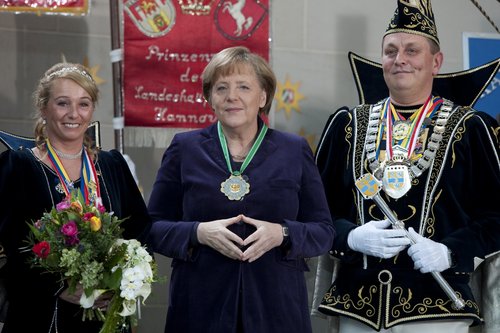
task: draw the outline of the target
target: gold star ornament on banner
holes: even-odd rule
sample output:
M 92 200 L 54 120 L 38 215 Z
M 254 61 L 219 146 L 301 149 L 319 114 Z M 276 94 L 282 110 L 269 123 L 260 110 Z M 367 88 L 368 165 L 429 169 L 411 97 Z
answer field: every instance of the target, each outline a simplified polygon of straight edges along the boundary
M 287 76 L 285 80 L 284 84 L 278 81 L 277 86 L 277 93 L 275 97 L 278 103 L 276 108 L 278 112 L 284 108 L 286 118 L 290 120 L 292 109 L 299 113 L 301 112 L 300 108 L 299 101 L 305 98 L 301 93 L 299 93 L 300 82 L 293 84 Z
M 86 56 L 83 61 L 82 65 L 86 67 L 89 73 L 90 73 L 96 84 L 96 85 L 100 85 L 104 83 L 106 81 L 105 80 L 98 76 L 98 73 L 101 65 L 95 65 L 91 67 L 89 64 L 88 58 Z
M 84 57 L 84 58 L 81 64 L 84 66 L 91 75 L 97 85 L 100 85 L 106 82 L 105 80 L 98 76 L 98 74 L 101 65 L 97 65 L 90 67 L 89 64 L 88 57 Z M 61 62 L 68 62 L 64 54 L 61 54 Z

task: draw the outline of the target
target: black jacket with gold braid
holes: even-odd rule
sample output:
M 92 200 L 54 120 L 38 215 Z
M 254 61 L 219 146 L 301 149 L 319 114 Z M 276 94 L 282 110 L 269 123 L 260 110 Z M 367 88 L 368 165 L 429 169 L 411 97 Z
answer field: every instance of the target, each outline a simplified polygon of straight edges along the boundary
M 365 256 L 348 248 L 347 235 L 358 224 L 385 218 L 372 200 L 364 200 L 357 191 L 354 184 L 355 180 L 366 172 L 372 172 L 367 162 L 365 142 L 369 115 L 374 106 L 362 105 L 351 110 L 341 109 L 330 117 L 325 127 L 317 153 L 317 163 L 322 176 L 337 234 L 331 253 L 341 261 L 337 277 L 321 301 L 318 311 L 330 315 L 344 315 L 360 321 L 378 330 L 406 322 L 420 320 L 449 319 L 472 319 L 476 325 L 481 321 L 481 312 L 469 286 L 470 273 L 474 271 L 474 258 L 483 258 L 500 250 L 500 175 L 498 125 L 490 115 L 464 107 L 452 106 L 439 147 L 435 152 L 435 158 L 421 175 L 413 180 L 411 190 L 401 198 L 394 200 L 381 191 L 380 194 L 401 221 L 424 236 L 444 244 L 454 253 L 455 262 L 453 267 L 441 273 L 455 291 L 465 300 L 466 306 L 461 310 L 454 309 L 450 300 L 430 274 L 423 274 L 413 268 L 413 262 L 404 249 L 395 257 L 388 259 Z M 439 111 L 423 133 L 424 150 L 434 129 Z

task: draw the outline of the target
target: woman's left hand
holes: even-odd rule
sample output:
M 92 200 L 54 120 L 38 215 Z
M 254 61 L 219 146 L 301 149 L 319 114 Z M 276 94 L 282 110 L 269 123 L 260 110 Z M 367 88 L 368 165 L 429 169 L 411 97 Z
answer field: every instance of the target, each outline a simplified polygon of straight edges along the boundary
M 259 258 L 268 251 L 275 247 L 279 246 L 283 241 L 282 227 L 280 224 L 254 219 L 243 215 L 242 220 L 245 223 L 255 226 L 256 231 L 254 232 L 244 240 L 243 246 L 250 245 L 243 254 L 243 261 L 253 262 Z

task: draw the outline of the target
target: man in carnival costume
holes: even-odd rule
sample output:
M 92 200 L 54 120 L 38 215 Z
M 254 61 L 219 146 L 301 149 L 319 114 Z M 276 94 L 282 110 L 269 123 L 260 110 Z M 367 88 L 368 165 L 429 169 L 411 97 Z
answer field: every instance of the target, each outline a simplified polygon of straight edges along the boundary
M 373 104 L 362 104 L 351 110 L 340 109 L 330 117 L 325 127 L 317 153 L 317 163 L 321 173 L 337 233 L 330 255 L 320 257 L 316 282 L 314 311 L 337 318 L 339 332 L 469 332 L 469 328 L 482 323 L 484 314 L 498 325 L 498 314 L 483 308 L 479 300 L 474 298 L 470 285 L 470 277 L 480 259 L 498 258 L 500 246 L 500 175 L 498 125 L 493 117 L 465 106 L 461 106 L 435 93 L 433 81 L 442 64 L 443 60 L 430 0 L 400 1 L 383 38 L 382 49 L 382 71 L 390 95 Z M 368 194 L 360 185 L 365 178 L 371 181 L 365 187 L 374 190 Z M 498 294 L 498 278 L 489 292 Z

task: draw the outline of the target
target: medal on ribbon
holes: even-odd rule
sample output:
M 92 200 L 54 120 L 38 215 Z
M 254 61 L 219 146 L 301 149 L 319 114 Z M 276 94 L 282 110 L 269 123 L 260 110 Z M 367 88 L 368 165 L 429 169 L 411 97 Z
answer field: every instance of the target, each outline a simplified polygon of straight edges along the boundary
M 221 183 L 221 192 L 225 194 L 230 200 L 241 200 L 244 196 L 250 192 L 250 185 L 241 175 L 237 175 L 231 174 L 230 177 Z
M 230 175 L 226 180 L 221 183 L 220 191 L 226 195 L 229 200 L 243 200 L 244 196 L 250 192 L 250 185 L 248 181 L 248 177 L 242 174 L 251 161 L 259 148 L 267 131 L 267 126 L 263 124 L 258 136 L 251 148 L 247 156 L 243 162 L 239 171 L 233 171 L 232 168 L 227 143 L 219 121 L 217 124 L 219 140 L 220 141 L 224 156 Z
M 384 191 L 392 198 L 397 199 L 401 197 L 409 191 L 411 187 L 411 181 L 409 173 L 408 166 L 403 164 L 396 164 L 392 165 L 385 166 L 382 182 Z
M 95 167 L 86 149 L 83 149 L 80 183 L 80 190 L 84 199 L 86 204 L 100 205 L 102 203 L 98 178 Z M 60 183 L 56 186 L 56 190 L 60 193 L 70 197 L 70 192 L 74 189 L 74 185 L 66 171 L 63 164 L 48 139 L 46 140 L 47 154 L 55 172 L 58 176 Z
M 400 119 L 396 119 L 397 114 L 389 99 L 386 101 L 385 110 L 385 115 L 387 132 L 386 145 L 386 154 L 387 162 L 384 168 L 382 182 L 384 191 L 392 198 L 397 199 L 406 194 L 412 187 L 409 169 L 410 159 L 417 143 L 420 130 L 424 120 L 433 110 L 437 104 L 430 96 L 424 104 L 416 114 L 408 120 Z
M 394 123 L 393 134 L 394 139 L 398 140 L 402 140 L 407 137 L 410 131 L 410 123 L 406 121 L 397 121 Z

